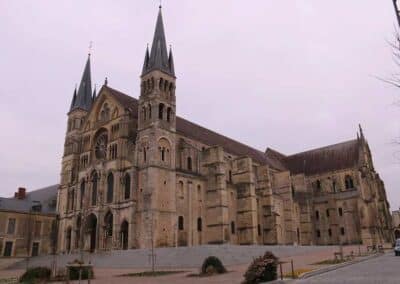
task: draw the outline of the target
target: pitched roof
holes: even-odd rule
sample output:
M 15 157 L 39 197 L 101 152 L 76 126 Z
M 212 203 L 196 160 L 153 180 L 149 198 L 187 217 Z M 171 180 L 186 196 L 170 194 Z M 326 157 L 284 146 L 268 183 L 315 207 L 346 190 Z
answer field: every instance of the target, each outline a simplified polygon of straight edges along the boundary
M 282 160 L 287 168 L 294 174 L 303 173 L 306 175 L 313 175 L 330 171 L 351 168 L 357 165 L 359 158 L 359 150 L 360 144 L 359 140 L 355 139 L 327 146 L 284 157 Z
M 274 167 L 273 162 L 263 152 L 227 137 L 180 117 L 176 117 L 176 129 L 177 133 L 210 146 L 221 146 L 229 153 L 239 156 L 245 155 L 250 157 L 254 160 L 261 164 L 269 164 Z M 121 104 L 132 109 L 133 113 L 137 119 L 138 100 L 107 86 L 103 86 L 103 88 L 107 89 L 111 95 L 115 97 Z
M 56 213 L 56 207 L 57 191 L 60 184 L 57 184 L 38 189 L 27 193 L 25 199 L 9 198 L 0 197 L 0 210 L 8 210 L 24 212 L 30 212 L 33 206 L 39 202 L 42 207 L 41 213 Z

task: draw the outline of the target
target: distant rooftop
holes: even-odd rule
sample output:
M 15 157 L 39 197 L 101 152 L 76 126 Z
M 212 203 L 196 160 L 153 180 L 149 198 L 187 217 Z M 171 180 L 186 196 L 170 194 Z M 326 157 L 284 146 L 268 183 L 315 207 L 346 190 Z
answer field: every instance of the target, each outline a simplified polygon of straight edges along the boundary
M 18 192 L 16 192 L 14 197 L 10 198 L 0 197 L 0 210 L 8 210 L 24 212 L 33 212 L 44 213 L 49 214 L 56 213 L 56 209 L 57 191 L 59 184 L 55 184 L 47 187 L 42 188 L 26 193 L 24 188 L 19 188 Z

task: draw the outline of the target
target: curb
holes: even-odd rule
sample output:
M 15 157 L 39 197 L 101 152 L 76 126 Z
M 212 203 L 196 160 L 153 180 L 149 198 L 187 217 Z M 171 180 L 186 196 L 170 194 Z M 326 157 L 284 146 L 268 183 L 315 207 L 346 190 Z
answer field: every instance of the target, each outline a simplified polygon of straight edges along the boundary
M 358 263 L 371 259 L 384 255 L 385 254 L 379 253 L 378 253 L 370 256 L 368 256 L 364 258 L 343 263 L 331 266 L 308 272 L 305 273 L 298 277 L 298 279 L 305 279 L 321 274 L 335 270 Z

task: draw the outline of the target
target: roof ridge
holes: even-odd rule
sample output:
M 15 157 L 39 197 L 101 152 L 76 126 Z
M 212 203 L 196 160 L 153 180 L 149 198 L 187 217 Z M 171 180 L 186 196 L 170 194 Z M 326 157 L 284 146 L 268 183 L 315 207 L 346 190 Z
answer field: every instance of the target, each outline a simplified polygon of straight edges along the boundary
M 286 156 L 286 158 L 294 157 L 295 156 L 304 154 L 313 152 L 322 150 L 326 150 L 328 148 L 337 146 L 341 145 L 348 144 L 355 142 L 359 142 L 358 141 L 357 139 L 350 139 L 352 140 L 348 140 L 333 144 L 332 144 L 325 146 L 308 150 L 296 153 L 289 155 Z

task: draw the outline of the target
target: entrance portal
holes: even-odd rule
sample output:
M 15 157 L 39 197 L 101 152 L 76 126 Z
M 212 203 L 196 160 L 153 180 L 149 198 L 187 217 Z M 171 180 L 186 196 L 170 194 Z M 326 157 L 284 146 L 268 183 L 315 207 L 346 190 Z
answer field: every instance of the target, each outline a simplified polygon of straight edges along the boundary
M 128 237 L 129 225 L 127 221 L 125 220 L 124 220 L 121 225 L 121 229 L 120 231 L 121 237 L 120 235 L 121 242 L 121 246 L 124 250 L 128 249 Z
M 87 218 L 87 234 L 89 234 L 90 240 L 90 248 L 89 246 L 90 252 L 94 252 L 96 248 L 97 232 L 97 219 L 96 215 L 92 214 L 90 214 Z

